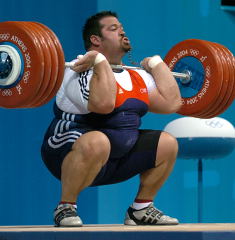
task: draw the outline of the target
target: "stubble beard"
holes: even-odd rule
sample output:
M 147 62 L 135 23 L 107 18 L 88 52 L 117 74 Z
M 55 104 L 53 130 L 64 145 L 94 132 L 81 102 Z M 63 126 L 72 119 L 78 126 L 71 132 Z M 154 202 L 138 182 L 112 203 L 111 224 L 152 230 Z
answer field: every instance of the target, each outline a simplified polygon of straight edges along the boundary
M 122 49 L 124 52 L 125 53 L 129 52 L 132 48 L 130 44 L 123 43 L 122 45 Z

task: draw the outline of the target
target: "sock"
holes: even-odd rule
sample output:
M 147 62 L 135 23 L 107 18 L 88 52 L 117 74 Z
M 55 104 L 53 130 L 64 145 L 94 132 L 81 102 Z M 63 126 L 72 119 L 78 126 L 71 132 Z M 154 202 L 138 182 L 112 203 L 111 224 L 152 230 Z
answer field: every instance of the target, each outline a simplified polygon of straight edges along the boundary
M 154 201 L 152 200 L 139 199 L 135 199 L 134 203 L 132 205 L 133 208 L 137 210 L 138 210 L 142 209 L 146 207 L 151 203 Z
M 70 204 L 74 206 L 76 209 L 77 207 L 77 206 L 76 202 L 69 202 L 65 201 L 61 201 L 60 200 L 59 205 Z

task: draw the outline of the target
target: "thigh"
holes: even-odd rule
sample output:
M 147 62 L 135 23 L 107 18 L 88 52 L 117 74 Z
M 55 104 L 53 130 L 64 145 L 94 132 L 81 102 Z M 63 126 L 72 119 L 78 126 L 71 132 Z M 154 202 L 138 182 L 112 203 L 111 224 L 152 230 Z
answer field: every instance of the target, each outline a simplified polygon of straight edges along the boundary
M 60 179 L 61 177 L 61 166 L 63 161 L 65 157 L 71 150 L 74 143 L 81 136 L 86 133 L 90 131 L 91 130 L 86 130 L 77 128 L 69 130 L 63 133 L 59 133 L 48 137 L 45 137 L 41 148 L 41 155 L 44 162 L 44 163 L 48 169 L 56 178 Z
M 115 158 L 110 158 L 106 164 L 102 169 L 94 181 L 92 185 L 93 186 L 103 185 L 116 183 L 124 181 L 130 178 L 147 170 L 155 167 L 156 156 L 157 148 L 160 136 L 162 132 L 161 130 L 140 130 L 138 139 L 135 144 L 131 151 L 123 157 L 119 159 Z

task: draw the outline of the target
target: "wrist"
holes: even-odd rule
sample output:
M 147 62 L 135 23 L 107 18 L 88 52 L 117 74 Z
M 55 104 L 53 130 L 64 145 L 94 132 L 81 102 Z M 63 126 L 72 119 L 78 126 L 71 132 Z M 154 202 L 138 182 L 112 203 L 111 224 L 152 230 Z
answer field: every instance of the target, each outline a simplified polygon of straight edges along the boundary
M 152 57 L 151 58 L 148 62 L 148 66 L 152 69 L 158 65 L 158 64 L 163 62 L 162 58 L 158 55 L 156 55 Z
M 103 61 L 107 59 L 106 58 L 102 53 L 98 53 L 95 58 L 94 62 L 94 66 Z

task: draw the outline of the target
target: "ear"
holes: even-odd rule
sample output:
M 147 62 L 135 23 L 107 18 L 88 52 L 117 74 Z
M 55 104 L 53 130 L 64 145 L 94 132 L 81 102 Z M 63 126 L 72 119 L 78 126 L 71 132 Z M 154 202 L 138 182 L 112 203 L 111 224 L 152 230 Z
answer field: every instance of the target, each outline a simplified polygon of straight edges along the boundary
M 100 37 L 96 35 L 91 35 L 90 40 L 93 45 L 97 47 L 100 45 L 101 41 L 101 37 Z

